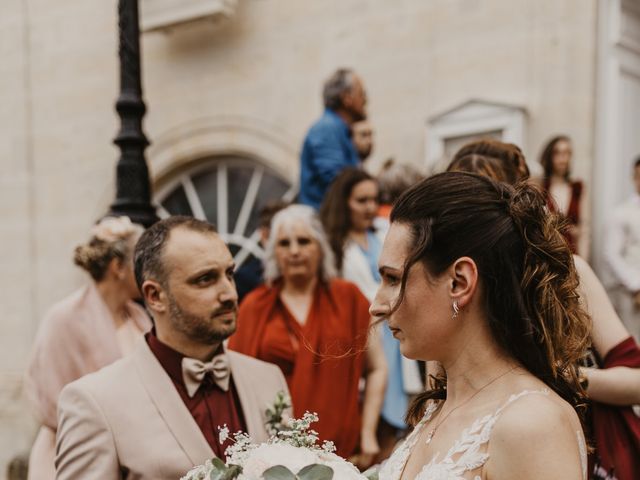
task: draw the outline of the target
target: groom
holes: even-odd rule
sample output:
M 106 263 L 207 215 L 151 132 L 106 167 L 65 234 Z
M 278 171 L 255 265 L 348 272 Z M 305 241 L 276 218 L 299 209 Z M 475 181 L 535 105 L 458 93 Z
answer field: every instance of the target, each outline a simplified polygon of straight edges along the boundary
M 57 480 L 108 480 L 131 479 L 177 480 L 191 468 L 215 456 L 223 457 L 224 447 L 219 444 L 217 427 L 226 424 L 231 432 L 240 430 L 248 432 L 256 442 L 267 440 L 264 413 L 266 406 L 274 400 L 278 391 L 287 391 L 286 381 L 277 367 L 225 349 L 222 342 L 236 330 L 237 295 L 233 278 L 234 265 L 230 252 L 210 224 L 188 217 L 171 217 L 155 224 L 143 234 L 137 245 L 134 258 L 136 279 L 155 326 L 130 356 L 68 385 L 59 396 L 56 458 Z

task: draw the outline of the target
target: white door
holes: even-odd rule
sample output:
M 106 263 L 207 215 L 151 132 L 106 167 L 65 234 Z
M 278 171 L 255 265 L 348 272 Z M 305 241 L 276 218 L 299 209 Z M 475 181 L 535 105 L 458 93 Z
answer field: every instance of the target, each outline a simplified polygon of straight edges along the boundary
M 594 220 L 593 224 L 594 244 L 593 257 L 595 266 L 601 275 L 606 273 L 602 255 L 604 233 L 610 213 L 615 206 L 625 200 L 633 192 L 632 175 L 632 162 L 640 156 L 640 2 L 636 0 L 600 0 L 598 15 L 598 93 L 596 115 L 596 151 L 594 167 L 593 204 Z

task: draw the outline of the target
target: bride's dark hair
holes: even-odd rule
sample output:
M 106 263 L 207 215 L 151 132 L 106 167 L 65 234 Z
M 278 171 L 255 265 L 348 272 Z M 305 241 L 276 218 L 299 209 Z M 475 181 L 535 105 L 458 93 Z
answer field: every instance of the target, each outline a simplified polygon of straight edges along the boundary
M 501 348 L 576 408 L 584 403 L 584 392 L 578 380 L 578 364 L 589 343 L 590 318 L 580 305 L 577 289 L 578 279 L 570 250 L 558 229 L 559 219 L 548 211 L 544 197 L 536 187 L 522 183 L 514 187 L 476 174 L 457 172 L 447 172 L 430 177 L 411 188 L 399 198 L 391 213 L 390 221 L 408 226 L 412 234 L 412 249 L 405 264 L 397 308 L 403 299 L 409 270 L 417 262 L 423 262 L 429 275 L 440 276 L 458 257 L 467 256 L 475 260 L 483 288 L 485 310 L 493 337 Z M 409 409 L 407 419 L 414 424 L 422 417 L 426 400 L 446 398 L 445 380 L 441 378 L 426 392 L 419 396 Z

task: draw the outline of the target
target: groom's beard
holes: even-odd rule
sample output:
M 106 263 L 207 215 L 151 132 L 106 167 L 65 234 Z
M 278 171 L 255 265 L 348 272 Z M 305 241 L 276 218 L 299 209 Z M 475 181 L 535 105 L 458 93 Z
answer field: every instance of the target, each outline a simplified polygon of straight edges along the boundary
M 182 308 L 170 292 L 167 292 L 169 303 L 170 320 L 174 328 L 185 335 L 189 339 L 197 343 L 203 344 L 216 343 L 224 341 L 236 331 L 237 303 L 232 301 L 225 302 L 208 316 L 201 316 L 188 313 Z M 233 321 L 223 321 L 216 317 L 229 313 L 233 314 Z

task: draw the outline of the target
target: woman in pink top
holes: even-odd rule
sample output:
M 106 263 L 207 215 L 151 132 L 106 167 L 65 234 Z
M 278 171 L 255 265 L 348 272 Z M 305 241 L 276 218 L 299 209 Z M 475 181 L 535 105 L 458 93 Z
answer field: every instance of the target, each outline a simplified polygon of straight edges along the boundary
M 73 293 L 53 306 L 46 314 L 36 338 L 25 379 L 25 389 L 41 427 L 30 455 L 29 479 L 46 480 L 56 478 L 54 466 L 57 396 L 65 385 L 85 375 L 108 365 L 130 351 L 138 337 L 151 328 L 151 322 L 144 309 L 132 301 L 140 295 L 134 279 L 132 258 L 135 244 L 143 230 L 141 226 L 132 223 L 128 217 L 107 217 L 94 226 L 88 243 L 78 246 L 75 251 L 74 262 L 89 273 L 93 280 L 90 284 Z

